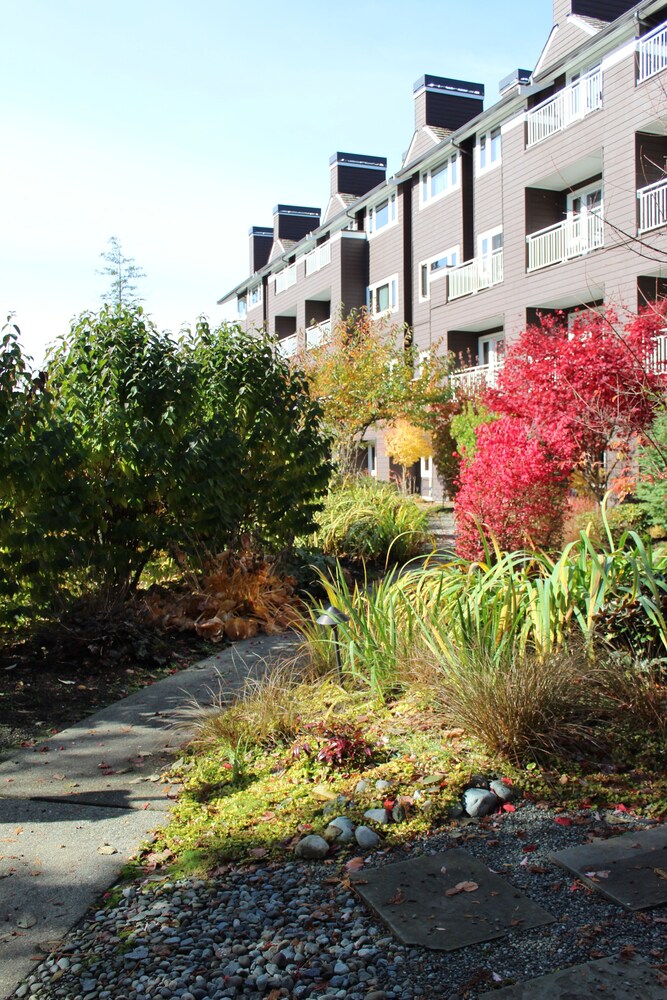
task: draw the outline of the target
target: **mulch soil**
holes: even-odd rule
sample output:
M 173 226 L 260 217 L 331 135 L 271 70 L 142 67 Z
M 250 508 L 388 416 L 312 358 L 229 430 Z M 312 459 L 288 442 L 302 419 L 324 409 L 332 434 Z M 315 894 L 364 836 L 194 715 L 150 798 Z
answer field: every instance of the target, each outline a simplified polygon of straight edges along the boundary
M 193 633 L 161 633 L 157 627 L 139 619 L 129 610 L 121 615 L 72 613 L 56 622 L 45 622 L 24 633 L 6 633 L 0 637 L 0 760 L 18 746 L 29 746 L 80 721 L 93 713 L 221 648 L 220 644 L 212 646 Z

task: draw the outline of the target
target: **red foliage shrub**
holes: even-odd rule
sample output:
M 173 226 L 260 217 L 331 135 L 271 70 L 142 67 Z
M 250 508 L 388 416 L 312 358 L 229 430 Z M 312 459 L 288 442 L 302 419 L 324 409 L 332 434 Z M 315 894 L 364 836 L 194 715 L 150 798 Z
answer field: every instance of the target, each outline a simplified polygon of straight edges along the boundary
M 488 389 L 484 400 L 495 412 L 525 421 L 563 468 L 573 467 L 578 470 L 593 494 L 600 499 L 607 489 L 615 464 L 603 461 L 604 453 L 615 452 L 618 461 L 624 464 L 636 434 L 650 424 L 664 389 L 661 378 L 651 370 L 649 360 L 653 347 L 653 339 L 665 325 L 664 315 L 654 309 L 642 311 L 622 328 L 611 311 L 601 315 L 585 312 L 570 330 L 557 316 L 543 316 L 540 326 L 530 326 L 509 349 L 496 389 Z
M 561 459 L 555 460 L 538 436 L 531 431 L 527 421 L 514 417 L 505 417 L 477 429 L 477 449 L 473 462 L 461 469 L 460 487 L 455 500 L 457 527 L 457 549 L 464 558 L 479 559 L 484 552 L 478 524 L 482 526 L 486 537 L 493 535 L 502 549 L 513 550 L 527 546 L 550 547 L 559 542 L 566 502 L 566 495 L 571 467 Z

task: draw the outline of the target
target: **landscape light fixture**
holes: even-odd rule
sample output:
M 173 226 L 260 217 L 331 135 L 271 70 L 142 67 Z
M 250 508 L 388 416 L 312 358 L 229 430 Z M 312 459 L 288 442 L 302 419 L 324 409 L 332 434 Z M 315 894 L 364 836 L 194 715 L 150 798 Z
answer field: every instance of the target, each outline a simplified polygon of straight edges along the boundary
M 316 618 L 316 623 L 319 625 L 332 628 L 337 672 L 339 684 L 343 686 L 342 671 L 338 638 L 338 625 L 349 621 L 351 619 L 343 612 L 331 604 Z

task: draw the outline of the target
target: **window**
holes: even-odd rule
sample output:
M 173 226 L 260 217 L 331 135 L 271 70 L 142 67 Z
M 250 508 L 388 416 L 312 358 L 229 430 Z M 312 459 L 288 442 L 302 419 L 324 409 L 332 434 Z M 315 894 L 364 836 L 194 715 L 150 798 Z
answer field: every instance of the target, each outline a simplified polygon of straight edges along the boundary
M 378 315 L 387 312 L 395 312 L 398 307 L 398 275 L 394 275 L 368 288 L 367 297 L 367 303 L 369 311 L 373 315 Z
M 501 226 L 478 235 L 478 255 L 479 257 L 488 259 L 503 248 L 503 231 Z
M 248 311 L 261 304 L 262 302 L 262 286 L 261 283 L 249 288 L 248 297 L 248 303 L 247 307 Z
M 478 339 L 478 364 L 481 366 L 496 367 L 502 364 L 504 354 L 505 342 L 504 334 L 500 333 L 483 336 Z
M 237 306 L 238 316 L 243 319 L 247 313 L 247 299 L 244 297 L 239 297 L 237 300 Z
M 445 161 L 422 173 L 421 180 L 420 207 L 427 205 L 459 187 L 458 153 L 453 153 Z
M 600 215 L 602 210 L 602 188 L 600 182 L 570 193 L 567 197 L 567 212 L 570 219 L 578 217 L 582 215 L 593 214 Z
M 367 445 L 367 470 L 369 475 L 373 477 L 377 477 L 377 454 L 375 442 L 369 442 Z
M 367 227 L 369 235 L 373 235 L 396 223 L 398 218 L 396 193 L 394 192 L 368 209 Z
M 480 135 L 479 134 L 477 148 L 478 153 L 477 164 L 477 172 L 482 173 L 491 169 L 500 164 L 501 160 L 501 131 L 499 127 Z
M 459 261 L 459 247 L 457 246 L 447 250 L 435 257 L 429 259 L 421 263 L 419 269 L 419 293 L 420 301 L 427 301 L 430 297 L 430 288 L 432 281 L 444 276 L 448 268 L 456 267 Z

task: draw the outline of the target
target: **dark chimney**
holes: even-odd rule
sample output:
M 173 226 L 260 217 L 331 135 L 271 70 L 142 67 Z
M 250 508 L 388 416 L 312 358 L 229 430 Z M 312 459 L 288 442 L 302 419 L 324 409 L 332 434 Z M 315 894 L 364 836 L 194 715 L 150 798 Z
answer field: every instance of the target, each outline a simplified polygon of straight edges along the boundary
M 519 68 L 509 74 L 499 82 L 499 91 L 502 96 L 511 90 L 522 85 L 528 85 L 533 71 Z
M 386 180 L 386 172 L 387 160 L 383 157 L 370 156 L 340 152 L 336 152 L 330 157 L 331 183 L 331 195 L 346 194 L 361 197 L 376 186 Z
M 464 125 L 483 111 L 484 88 L 483 84 L 438 77 L 424 74 L 413 86 L 415 105 L 415 129 L 419 130 L 425 126 L 437 126 L 453 132 Z
M 563 25 L 567 16 L 571 14 L 598 19 L 607 22 L 611 22 L 636 6 L 637 0 L 553 0 L 553 25 Z
M 291 241 L 298 242 L 309 233 L 320 225 L 321 209 L 317 208 L 278 204 L 273 209 L 274 224 L 273 231 L 273 239 L 278 240 L 286 239 Z
M 249 231 L 249 262 L 251 275 L 262 268 L 268 262 L 273 240 L 273 229 L 266 227 L 252 226 Z

